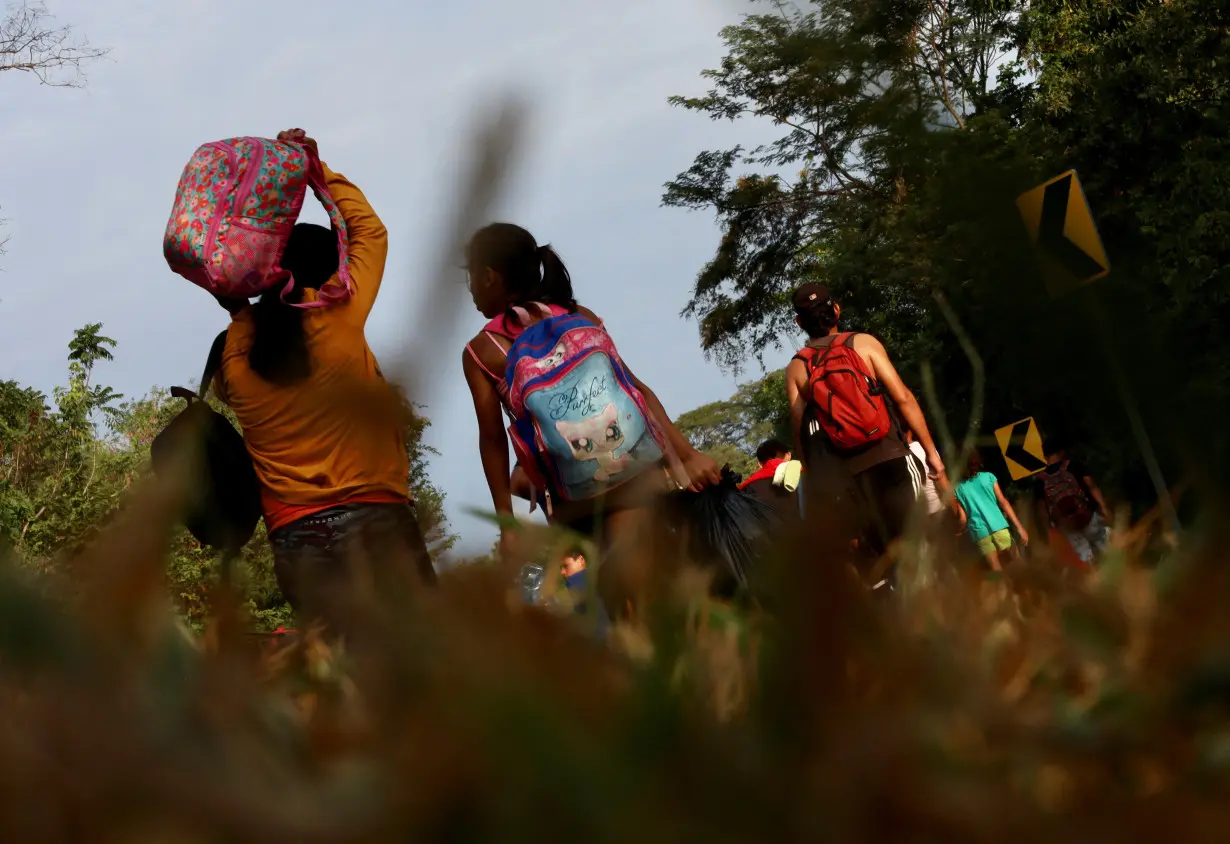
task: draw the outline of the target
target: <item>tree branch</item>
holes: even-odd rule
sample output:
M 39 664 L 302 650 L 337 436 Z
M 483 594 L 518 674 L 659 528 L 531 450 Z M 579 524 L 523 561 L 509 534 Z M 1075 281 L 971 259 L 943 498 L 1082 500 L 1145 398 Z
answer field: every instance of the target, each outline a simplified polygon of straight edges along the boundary
M 758 116 L 768 116 L 783 125 L 801 132 L 812 135 L 813 139 L 820 148 L 830 172 L 845 179 L 850 184 L 865 189 L 870 189 L 870 185 L 863 180 L 853 175 L 837 158 L 831 146 L 822 135 L 818 128 L 814 130 L 763 110 L 757 110 L 752 112 Z
M 86 82 L 81 68 L 85 62 L 106 56 L 110 49 L 92 47 L 87 40 L 75 38 L 71 25 L 57 26 L 54 18 L 42 3 L 24 2 L 11 8 L 7 16 L 0 21 L 0 71 L 17 71 L 32 74 L 42 84 L 54 87 L 82 87 Z

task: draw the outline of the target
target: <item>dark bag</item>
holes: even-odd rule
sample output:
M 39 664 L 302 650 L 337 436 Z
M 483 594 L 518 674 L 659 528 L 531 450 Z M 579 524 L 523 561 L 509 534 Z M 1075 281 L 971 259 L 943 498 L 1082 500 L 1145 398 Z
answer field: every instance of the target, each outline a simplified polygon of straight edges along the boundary
M 685 490 L 675 493 L 677 513 L 686 529 L 688 554 L 700 564 L 719 565 L 719 572 L 713 590 L 723 596 L 749 591 L 758 562 L 784 523 L 776 510 L 751 493 L 738 489 L 740 478 L 725 466 L 720 484 L 695 492 Z
M 177 455 L 194 446 L 201 448 L 198 475 L 193 480 L 194 493 L 187 504 L 183 516 L 184 525 L 195 539 L 203 545 L 234 554 L 250 540 L 262 515 L 259 482 L 242 436 L 227 418 L 212 409 L 205 398 L 220 367 L 227 334 L 224 330 L 213 342 L 202 377 L 199 395 L 182 387 L 174 387 L 169 391 L 173 397 L 186 399 L 188 405 L 151 442 L 151 460 L 154 473 L 166 475 Z
M 1041 478 L 1044 500 L 1052 521 L 1060 528 L 1073 531 L 1083 530 L 1092 520 L 1093 512 L 1081 483 L 1069 469 L 1069 462 L 1065 461 L 1062 465 L 1050 468 L 1042 473 Z

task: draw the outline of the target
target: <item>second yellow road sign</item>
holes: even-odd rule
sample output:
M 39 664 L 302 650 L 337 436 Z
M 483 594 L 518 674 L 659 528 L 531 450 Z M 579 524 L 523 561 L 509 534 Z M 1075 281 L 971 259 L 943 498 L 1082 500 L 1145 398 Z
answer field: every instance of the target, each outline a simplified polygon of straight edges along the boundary
M 1014 481 L 1023 479 L 1039 472 L 1046 468 L 1047 464 L 1040 433 L 1033 417 L 1029 417 L 998 429 L 994 433 L 998 445 L 1003 456 L 1011 477 Z

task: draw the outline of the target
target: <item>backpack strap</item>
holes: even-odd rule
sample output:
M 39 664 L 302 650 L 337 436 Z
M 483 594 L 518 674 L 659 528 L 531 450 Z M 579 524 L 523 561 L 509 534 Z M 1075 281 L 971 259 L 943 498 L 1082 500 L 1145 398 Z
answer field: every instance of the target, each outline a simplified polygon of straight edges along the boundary
M 498 375 L 489 368 L 482 360 L 473 347 L 473 341 L 466 343 L 465 349 L 470 356 L 483 372 L 495 382 L 500 383 L 504 380 L 503 376 Z M 499 343 L 494 334 L 484 330 L 482 333 L 500 353 L 506 360 L 508 351 Z
M 182 387 L 173 387 L 168 391 L 172 397 L 184 399 L 188 401 L 197 400 L 204 401 L 211 388 L 215 377 L 221 368 L 223 355 L 229 330 L 221 331 L 214 340 L 211 346 L 202 375 L 199 390 L 195 392 Z
M 281 292 L 282 301 L 291 306 L 302 309 L 325 308 L 344 303 L 352 297 L 354 290 L 349 263 L 349 232 L 344 216 L 329 190 L 322 163 L 316 150 L 297 141 L 288 141 L 301 148 L 307 159 L 307 180 L 315 195 L 325 209 L 337 234 L 339 257 L 338 272 L 318 289 L 317 299 L 310 302 L 287 302 L 286 298 L 294 289 L 294 278 L 288 278 Z
M 514 341 L 536 314 L 541 319 L 545 319 L 555 315 L 551 307 L 543 303 L 531 301 L 520 305 L 512 305 L 509 310 L 520 321 L 515 330 L 508 325 L 508 312 L 503 313 L 489 321 L 484 327 L 483 332 Z
M 845 332 L 840 334 L 829 335 L 809 341 L 792 359 L 797 359 L 802 361 L 808 369 L 809 376 L 811 370 L 822 357 L 832 348 L 840 345 L 851 346 L 853 338 L 858 332 Z

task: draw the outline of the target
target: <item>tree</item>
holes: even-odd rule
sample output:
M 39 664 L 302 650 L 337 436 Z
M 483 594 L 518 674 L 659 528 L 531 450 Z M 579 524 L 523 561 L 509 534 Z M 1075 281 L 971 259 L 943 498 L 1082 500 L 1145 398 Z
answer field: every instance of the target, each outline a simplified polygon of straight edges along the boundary
M 98 361 L 110 360 L 114 341 L 100 334 L 101 324 L 92 324 L 76 331 L 69 347 L 69 384 L 54 391 L 55 411 L 48 407 L 44 395 L 9 381 L 0 386 L 0 414 L 3 418 L 3 474 L 0 478 L 1 522 L 5 526 L 4 539 L 31 560 L 43 560 L 79 541 L 94 522 L 114 506 L 118 499 L 115 473 L 118 467 L 108 444 L 99 439 L 94 420 L 99 413 L 110 422 L 119 418 L 120 412 L 113 404 L 122 397 L 108 387 L 90 384 Z
M 775 2 L 773 14 L 753 15 L 721 32 L 728 51 L 719 68 L 702 73 L 714 86 L 705 97 L 671 97 L 672 104 L 719 119 L 762 118 L 784 128 L 779 140 L 754 148 L 701 152 L 690 169 L 665 186 L 664 205 L 714 211 L 723 233 L 715 256 L 701 271 L 684 315 L 699 319 L 702 348 L 736 371 L 751 353 L 758 356 L 789 328 L 788 292 L 804 280 L 825 275 L 849 238 L 865 236 L 879 212 L 907 200 L 920 163 L 914 151 L 932 135 L 964 130 L 986 96 L 992 68 L 1000 56 L 997 46 L 1014 11 L 1015 3 L 954 0 L 915 2 L 828 0 L 799 7 Z M 890 309 L 906 315 L 918 312 L 918 299 L 888 285 L 874 289 L 836 289 L 854 313 L 868 315 Z M 763 172 L 735 175 L 735 168 L 757 168 Z
M 755 449 L 768 438 L 777 438 L 788 444 L 792 442 L 789 426 L 789 409 L 784 392 L 784 371 L 780 370 L 743 385 L 729 399 L 704 405 L 681 415 L 674 423 L 692 445 L 718 462 L 745 476 L 756 469 Z
M 94 48 L 86 39 L 77 37 L 71 26 L 59 25 L 43 3 L 22 2 L 9 8 L 7 15 L 0 22 L 0 71 L 17 71 L 32 75 L 42 84 L 54 87 L 81 87 L 85 81 L 83 66 L 90 61 L 104 57 L 109 53 L 109 48 Z
M 455 545 L 459 537 L 451 531 L 443 506 L 445 494 L 431 482 L 428 473 L 430 457 L 439 455 L 438 450 L 422 442 L 424 431 L 432 424 L 421 412 L 424 408 L 420 405 L 408 405 L 409 417 L 405 435 L 407 452 L 410 465 L 409 482 L 411 491 L 414 496 L 419 523 L 434 559 L 438 560 Z
M 1223 12 L 1212 0 L 1163 3 L 1093 0 L 1077 3 L 937 2 L 883 5 L 837 1 L 748 18 L 723 32 L 728 50 L 707 97 L 674 101 L 719 120 L 761 115 L 786 128 L 780 140 L 753 151 L 705 152 L 665 190 L 665 204 L 713 211 L 723 230 L 715 256 L 701 271 L 687 312 L 700 320 L 702 346 L 733 369 L 781 338 L 789 317 L 787 292 L 804 279 L 825 282 L 842 303 L 845 326 L 879 335 L 939 426 L 958 433 L 1034 415 L 1048 432 L 1065 432 L 1128 498 L 1146 504 L 1152 495 L 1105 355 L 1119 358 L 1133 392 L 1150 397 L 1166 383 L 1167 401 L 1146 402 L 1143 411 L 1173 477 L 1178 471 L 1184 443 L 1202 442 L 1201 464 L 1228 456 L 1194 420 L 1221 415 L 1230 380 L 1223 299 L 1230 233 L 1220 187 L 1230 176 L 1225 163 L 1230 77 Z M 1019 193 L 1071 167 L 1079 170 L 1114 269 L 1107 281 L 1056 301 L 1048 297 L 1013 200 Z M 1096 329 L 1100 321 L 1111 327 L 1108 343 Z
M 82 67 L 90 61 L 104 57 L 110 52 L 109 48 L 94 48 L 86 39 L 77 37 L 71 26 L 59 25 L 43 3 L 23 2 L 9 7 L 4 17 L 0 19 L 0 72 L 14 71 L 34 76 L 40 84 L 55 87 L 81 87 L 86 82 Z M 0 255 L 9 238 L 3 236 L 0 240 Z

